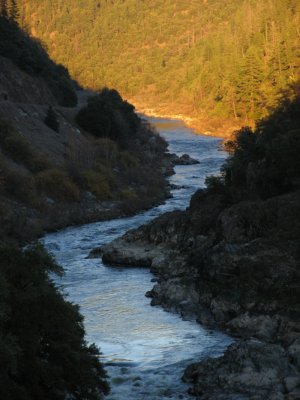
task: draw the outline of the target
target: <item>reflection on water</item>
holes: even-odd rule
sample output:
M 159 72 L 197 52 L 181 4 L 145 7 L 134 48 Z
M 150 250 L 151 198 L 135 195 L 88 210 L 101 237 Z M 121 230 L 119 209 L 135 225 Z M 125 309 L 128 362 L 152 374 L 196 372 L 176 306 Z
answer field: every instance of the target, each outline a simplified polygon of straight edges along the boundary
M 199 160 L 200 164 L 189 166 L 177 166 L 175 175 L 170 178 L 171 183 L 185 187 L 181 189 L 173 191 L 173 197 L 164 204 L 132 217 L 69 228 L 59 232 L 47 235 L 43 240 L 46 246 L 54 255 L 59 263 L 64 266 L 66 273 L 62 279 L 57 279 L 57 284 L 61 286 L 72 301 L 80 305 L 81 311 L 85 318 L 85 325 L 88 341 L 96 343 L 102 350 L 102 359 L 106 364 L 112 383 L 112 393 L 108 396 L 108 400 L 175 399 L 190 399 L 186 392 L 187 388 L 180 380 L 184 367 L 191 362 L 207 356 L 218 356 L 232 340 L 219 332 L 213 332 L 202 327 L 193 321 L 182 321 L 179 316 L 166 312 L 158 307 L 149 307 L 149 299 L 143 295 L 154 285 L 150 282 L 153 276 L 147 269 L 139 268 L 127 269 L 104 266 L 99 259 L 86 259 L 91 249 L 109 242 L 129 230 L 145 223 L 164 212 L 187 207 L 190 198 L 197 188 L 202 187 L 206 176 L 217 173 L 225 157 L 225 153 L 219 149 L 220 140 L 210 137 L 195 135 L 179 121 L 153 118 L 148 119 L 156 125 L 169 144 L 170 152 L 175 152 L 179 155 L 186 153 Z

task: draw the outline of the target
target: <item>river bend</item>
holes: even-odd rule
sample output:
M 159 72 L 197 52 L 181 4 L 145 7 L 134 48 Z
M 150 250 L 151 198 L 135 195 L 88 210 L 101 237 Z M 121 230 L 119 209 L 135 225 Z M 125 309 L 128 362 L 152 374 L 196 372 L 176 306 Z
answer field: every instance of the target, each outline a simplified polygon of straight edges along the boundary
M 186 153 L 199 160 L 200 164 L 188 166 L 176 166 L 174 175 L 169 179 L 171 183 L 183 187 L 172 192 L 173 196 L 162 205 L 134 216 L 65 229 L 45 236 L 42 241 L 65 271 L 63 278 L 55 278 L 56 283 L 64 290 L 70 300 L 80 305 L 81 312 L 84 316 L 88 341 L 99 346 L 103 354 L 103 359 L 111 380 L 112 390 L 107 400 L 136 400 L 191 399 L 187 392 L 187 386 L 179 380 L 186 365 L 205 357 L 220 355 L 231 341 L 229 337 L 219 332 L 209 330 L 193 321 L 183 321 L 178 315 L 166 312 L 162 308 L 149 306 L 150 300 L 143 295 L 152 288 L 152 274 L 145 268 L 120 268 L 104 266 L 100 259 L 86 259 L 91 250 L 111 241 L 129 230 L 147 222 L 164 212 L 187 207 L 191 196 L 196 189 L 203 186 L 206 176 L 217 173 L 227 155 L 220 149 L 220 139 L 195 134 L 181 122 L 167 119 L 149 118 L 169 144 L 169 150 L 179 155 Z

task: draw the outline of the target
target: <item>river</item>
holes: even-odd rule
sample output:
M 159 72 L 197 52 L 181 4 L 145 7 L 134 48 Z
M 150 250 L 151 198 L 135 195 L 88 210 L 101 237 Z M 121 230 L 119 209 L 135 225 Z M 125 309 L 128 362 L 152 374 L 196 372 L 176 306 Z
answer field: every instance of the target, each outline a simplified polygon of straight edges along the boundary
M 56 283 L 64 290 L 70 300 L 80 305 L 81 312 L 84 316 L 88 342 L 95 343 L 100 347 L 103 354 L 102 358 L 111 380 L 112 390 L 107 400 L 134 400 L 191 399 L 187 392 L 187 385 L 183 384 L 180 379 L 184 369 L 188 364 L 208 356 L 219 356 L 232 341 L 228 336 L 201 326 L 194 321 L 184 321 L 178 315 L 166 312 L 161 307 L 151 307 L 144 293 L 153 287 L 152 275 L 147 269 L 110 267 L 103 265 L 100 259 L 87 259 L 90 250 L 109 242 L 130 229 L 138 227 L 164 212 L 187 207 L 191 196 L 196 189 L 204 185 L 205 177 L 217 173 L 226 156 L 225 152 L 220 149 L 220 139 L 195 134 L 181 122 L 167 119 L 149 118 L 169 144 L 169 150 L 179 155 L 186 153 L 199 160 L 200 164 L 188 166 L 176 166 L 174 175 L 169 179 L 171 183 L 183 187 L 172 192 L 173 196 L 162 205 L 134 216 L 69 228 L 47 235 L 43 239 L 44 245 L 54 256 L 58 263 L 64 267 L 65 275 L 61 278 L 55 278 Z

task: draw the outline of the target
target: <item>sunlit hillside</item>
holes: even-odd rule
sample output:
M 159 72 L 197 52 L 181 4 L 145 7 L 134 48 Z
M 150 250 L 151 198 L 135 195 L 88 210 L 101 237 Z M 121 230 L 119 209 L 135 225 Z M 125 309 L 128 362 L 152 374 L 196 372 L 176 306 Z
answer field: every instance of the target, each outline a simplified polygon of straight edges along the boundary
M 173 113 L 178 113 L 205 118 L 249 122 L 267 114 L 269 107 L 275 107 L 280 91 L 300 78 L 300 2 L 295 0 L 133 0 L 46 0 L 20 0 L 20 25 L 27 26 L 31 33 L 45 42 L 52 57 L 69 68 L 71 75 L 83 85 L 93 88 L 99 88 L 104 85 L 116 88 L 124 95 L 139 104 Z

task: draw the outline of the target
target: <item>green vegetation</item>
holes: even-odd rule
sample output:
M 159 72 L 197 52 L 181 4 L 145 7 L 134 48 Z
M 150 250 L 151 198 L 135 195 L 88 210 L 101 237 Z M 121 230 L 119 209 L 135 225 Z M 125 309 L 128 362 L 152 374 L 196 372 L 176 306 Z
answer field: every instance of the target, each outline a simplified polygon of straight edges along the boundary
M 110 200 L 126 200 L 123 194 L 128 188 L 133 195 L 131 204 L 133 209 L 143 203 L 147 204 L 156 195 L 165 194 L 165 181 L 160 169 L 160 164 L 166 149 L 166 143 L 134 114 L 132 106 L 123 103 L 132 111 L 128 118 L 112 107 L 106 107 L 110 112 L 111 124 L 114 140 L 108 137 L 97 139 L 91 138 L 90 146 L 83 149 L 78 149 L 79 153 L 69 146 L 66 156 L 65 163 L 58 168 L 47 156 L 36 149 L 6 121 L 0 120 L 0 197 L 9 198 L 22 204 L 23 206 L 36 208 L 41 212 L 47 212 L 51 204 L 55 207 L 57 203 L 70 205 L 82 201 L 86 192 L 91 192 L 99 201 Z M 95 118 L 102 118 L 100 113 L 95 112 Z M 133 121 L 137 128 L 133 130 Z M 92 120 L 94 114 L 90 114 Z
M 0 398 L 6 400 L 29 399 L 62 400 L 69 398 L 80 400 L 101 400 L 103 393 L 107 394 L 108 390 L 105 373 L 99 361 L 99 351 L 94 345 L 88 346 L 84 340 L 83 318 L 78 311 L 78 307 L 67 301 L 57 289 L 50 278 L 48 273 L 62 273 L 61 269 L 54 262 L 40 247 L 30 248 L 24 251 L 11 247 L 0 247 L 0 357 L 1 361 L 0 378 Z
M 131 196 L 124 212 L 131 212 L 138 208 L 149 207 L 155 200 L 163 198 L 166 194 L 164 177 L 161 171 L 162 161 L 167 144 L 143 121 L 134 113 L 134 107 L 122 99 L 118 91 L 105 88 L 89 98 L 87 104 L 77 114 L 76 121 L 86 132 L 83 148 L 77 138 L 66 136 L 59 124 L 58 117 L 53 107 L 49 106 L 44 121 L 52 130 L 61 131 L 60 140 L 64 140 L 65 149 L 61 159 L 43 153 L 24 137 L 20 125 L 15 129 L 12 122 L 5 121 L 0 117 L 0 152 L 1 176 L 0 195 L 9 210 L 6 215 L 13 215 L 19 207 L 25 208 L 20 218 L 23 222 L 25 213 L 34 215 L 38 212 L 38 219 L 42 219 L 50 213 L 66 207 L 74 207 L 73 212 L 64 212 L 62 216 L 64 223 L 77 221 L 75 213 L 79 214 L 80 207 L 88 198 L 91 214 L 98 206 L 97 201 L 116 201 L 127 203 L 127 196 L 123 196 L 127 189 Z M 65 80 L 73 92 L 72 83 L 64 69 L 50 60 L 40 44 L 19 29 L 12 16 L 12 3 L 4 1 L 0 18 L 0 55 L 7 58 L 34 77 L 45 79 L 62 105 L 66 103 L 61 98 L 66 95 L 69 100 L 68 105 L 75 104 L 62 84 Z M 74 124 L 75 110 L 68 115 L 66 127 L 70 122 Z M 15 235 L 15 230 L 7 229 Z M 52 86 L 52 77 L 56 86 Z M 1 223 L 7 226 L 2 218 Z M 53 225 L 49 224 L 48 229 Z
M 234 139 L 226 143 L 226 147 L 231 155 L 223 166 L 221 176 L 207 178 L 207 184 L 209 192 L 224 193 L 227 200 L 235 202 L 246 199 L 266 198 L 298 189 L 300 185 L 300 161 L 299 157 L 300 151 L 300 88 L 298 84 L 294 88 L 294 97 L 283 100 L 280 106 L 268 117 L 258 122 L 254 132 L 250 127 L 245 127 L 235 133 Z
M 40 192 L 56 200 L 63 202 L 71 202 L 78 201 L 80 197 L 80 192 L 79 188 L 75 185 L 69 177 L 66 172 L 56 169 L 48 169 L 37 174 L 36 179 L 37 186 Z
M 67 69 L 61 65 L 56 64 L 51 60 L 41 44 L 39 40 L 31 38 L 18 27 L 17 23 L 14 22 L 14 18 L 17 18 L 17 14 L 11 15 L 10 20 L 5 17 L 2 10 L 2 16 L 0 13 L 0 56 L 8 58 L 21 69 L 31 75 L 43 78 L 60 105 L 65 106 L 75 106 L 77 103 L 77 97 L 75 92 Z
M 89 97 L 87 106 L 82 108 L 77 115 L 76 120 L 81 127 L 92 134 L 97 137 L 107 137 L 120 143 L 126 144 L 126 141 L 130 140 L 136 133 L 140 123 L 138 116 L 134 113 L 134 107 L 130 104 L 123 100 L 117 91 L 104 88 L 97 95 Z
M 16 132 L 9 123 L 5 121 L 0 119 L 0 147 L 4 154 L 9 157 L 17 163 L 22 165 L 32 172 L 38 172 L 51 167 L 50 160 L 44 155 L 43 155 L 33 148 L 33 147 L 21 134 Z
M 49 52 L 56 61 L 68 67 L 72 76 L 85 86 L 96 89 L 106 86 L 116 88 L 122 94 L 143 105 L 157 108 L 164 107 L 170 113 L 181 113 L 208 119 L 231 119 L 238 122 L 242 120 L 249 123 L 268 114 L 269 108 L 277 105 L 281 90 L 299 79 L 300 63 L 299 29 L 300 23 L 300 4 L 298 0 L 227 0 L 212 0 L 208 1 L 188 0 L 167 1 L 163 0 L 98 0 L 72 1 L 50 0 L 41 1 L 33 0 L 20 1 L 20 24 L 47 44 Z
M 109 178 L 109 174 L 104 174 L 98 171 L 94 170 L 90 170 L 85 173 L 85 176 L 87 187 L 96 197 L 99 200 L 106 200 L 112 198 L 111 187 L 112 182 Z

